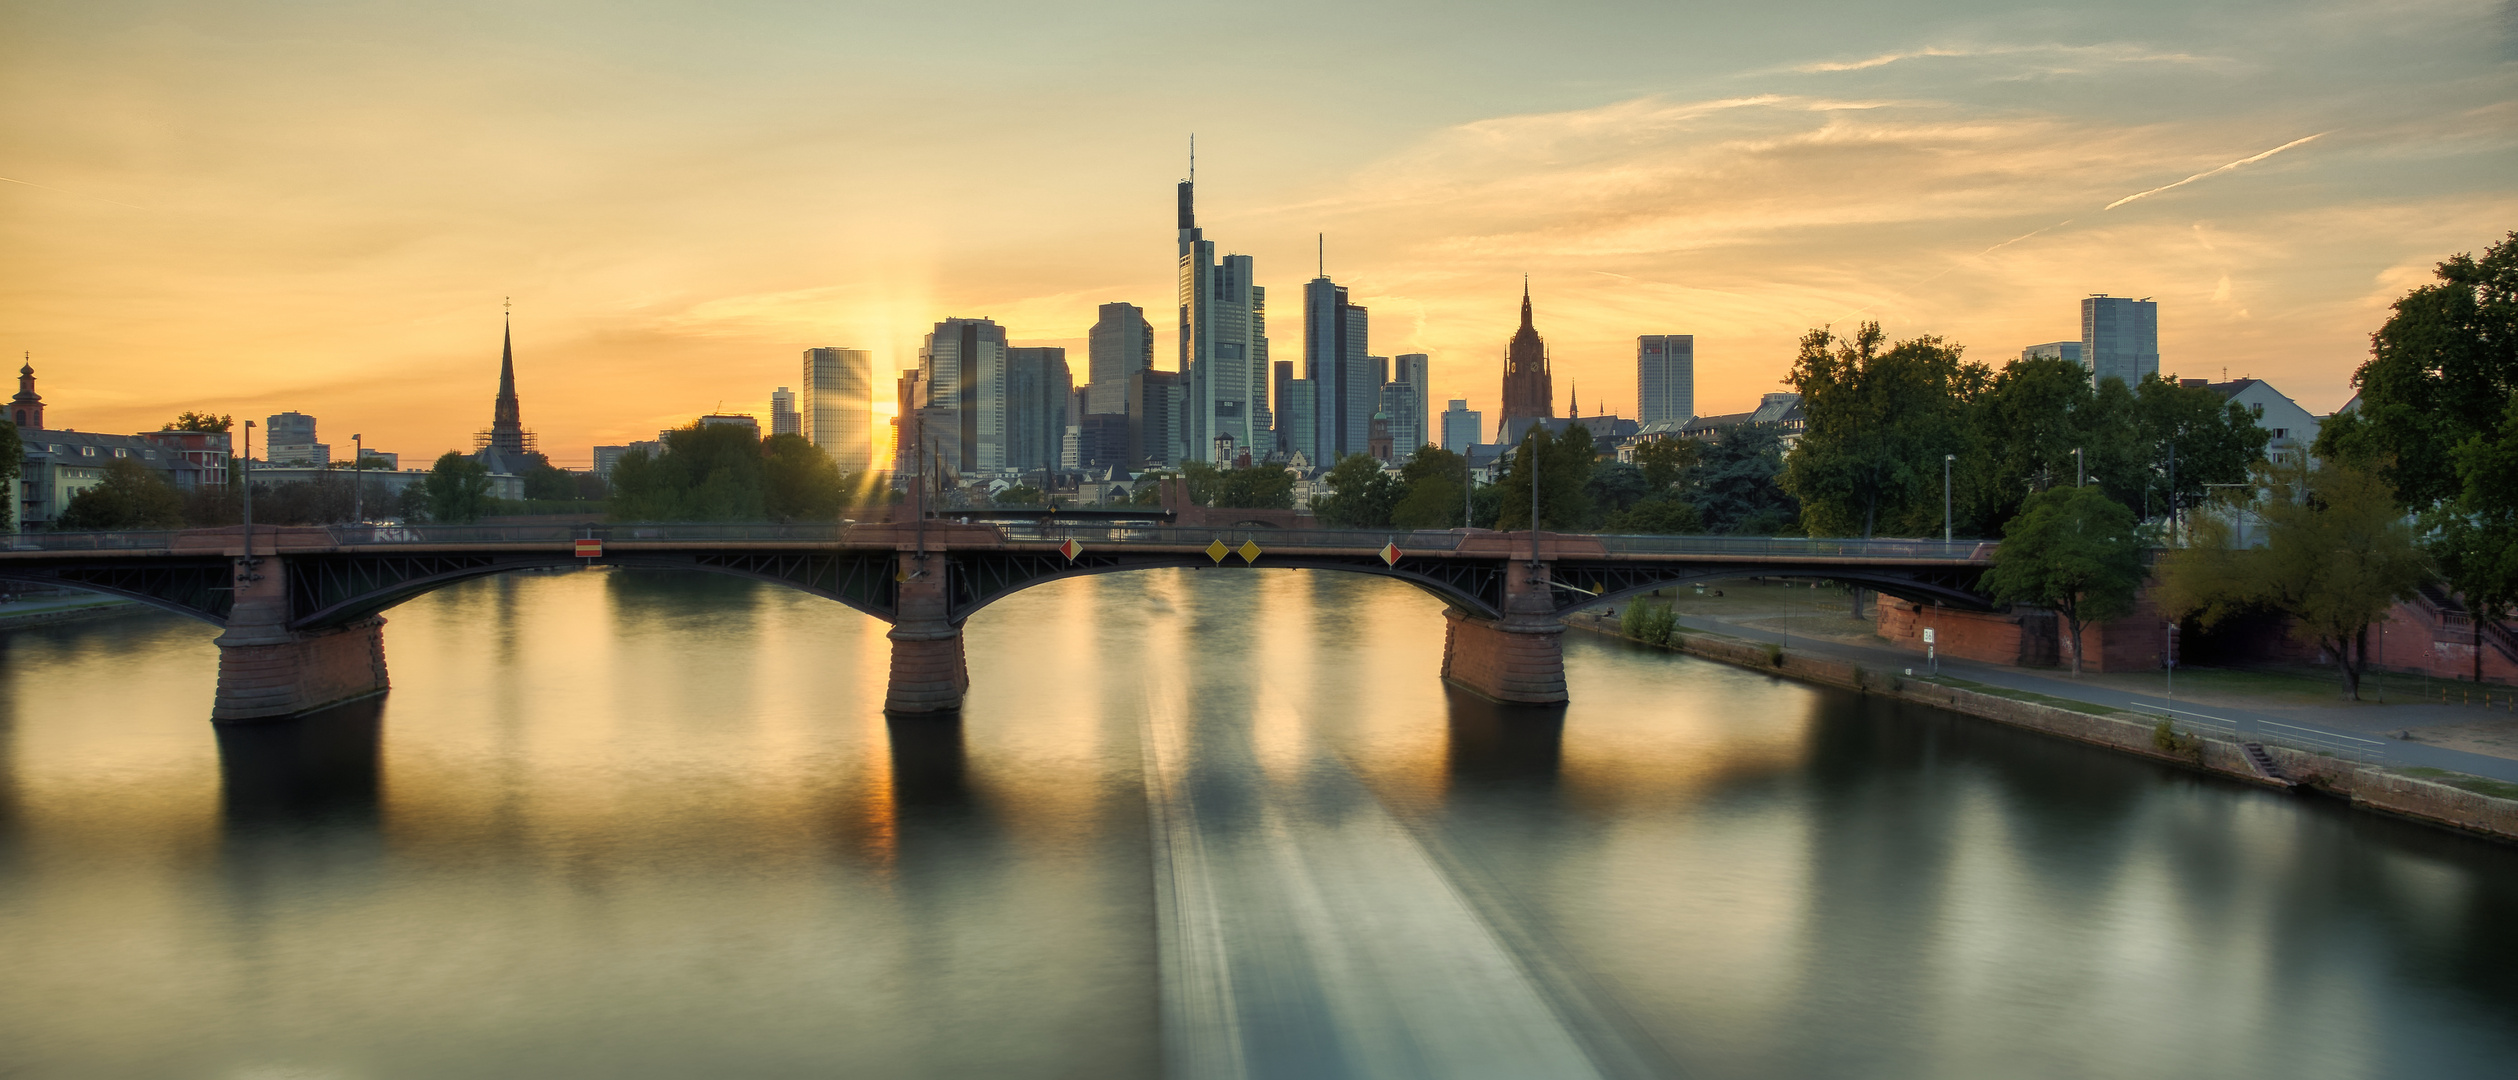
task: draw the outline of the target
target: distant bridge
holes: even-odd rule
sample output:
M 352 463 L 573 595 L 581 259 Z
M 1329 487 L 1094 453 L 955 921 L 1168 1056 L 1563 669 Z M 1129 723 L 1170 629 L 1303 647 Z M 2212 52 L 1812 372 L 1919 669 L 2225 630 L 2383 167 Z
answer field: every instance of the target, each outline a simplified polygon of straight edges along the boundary
M 1046 519 L 982 525 L 941 520 L 832 525 L 557 525 L 255 527 L 249 547 L 244 529 L 24 535 L 0 555 L 0 578 L 75 587 L 126 597 L 223 626 L 217 721 L 293 715 L 386 689 L 381 611 L 448 584 L 509 571 L 587 564 L 721 573 L 776 583 L 837 601 L 892 624 L 893 657 L 887 709 L 911 713 L 957 709 L 968 681 L 959 628 L 972 614 L 1013 591 L 1061 578 L 1155 568 L 1329 570 L 1397 578 L 1438 596 L 1449 606 L 1443 677 L 1499 701 L 1564 702 L 1559 615 L 1646 591 L 1715 578 L 1769 576 L 1828 578 L 1912 600 L 1975 608 L 1992 606 L 1979 588 L 1993 545 L 1979 542 L 1616 535 L 1517 532 L 1223 528 Z

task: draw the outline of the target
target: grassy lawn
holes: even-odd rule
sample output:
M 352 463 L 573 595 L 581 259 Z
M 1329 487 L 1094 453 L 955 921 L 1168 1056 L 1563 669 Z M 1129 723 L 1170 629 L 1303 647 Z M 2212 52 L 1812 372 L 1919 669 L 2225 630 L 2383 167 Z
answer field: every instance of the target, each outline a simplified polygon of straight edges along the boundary
M 2429 780 L 2496 798 L 2518 799 L 2518 784 L 2452 772 L 2432 767 L 2404 767 L 2391 770 L 2404 775 Z

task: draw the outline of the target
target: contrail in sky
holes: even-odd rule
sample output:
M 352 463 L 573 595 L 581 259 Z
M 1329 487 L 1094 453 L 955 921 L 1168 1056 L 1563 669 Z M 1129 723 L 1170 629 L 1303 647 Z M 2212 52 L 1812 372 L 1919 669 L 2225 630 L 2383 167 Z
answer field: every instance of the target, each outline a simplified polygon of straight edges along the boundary
M 2118 199 L 2101 208 L 2099 212 L 2105 212 L 2142 198 L 2179 187 L 2262 160 L 2333 133 L 2329 131 L 2298 139 L 2255 155 L 2161 186 Z M 1978 253 L 1981 256 L 2071 223 L 2078 219 L 2066 219 L 1994 245 Z
M 2295 140 L 2253 156 L 2229 163 L 2214 169 L 2198 173 L 2178 181 L 2121 198 L 2105 206 L 2101 210 L 2110 210 L 2145 197 L 2179 187 L 2265 159 L 2287 150 L 2315 140 L 2330 132 L 2324 132 Z
M 64 194 L 71 194 L 137 210 L 145 210 L 145 208 L 96 196 L 7 177 L 0 177 L 0 181 L 8 182 Z

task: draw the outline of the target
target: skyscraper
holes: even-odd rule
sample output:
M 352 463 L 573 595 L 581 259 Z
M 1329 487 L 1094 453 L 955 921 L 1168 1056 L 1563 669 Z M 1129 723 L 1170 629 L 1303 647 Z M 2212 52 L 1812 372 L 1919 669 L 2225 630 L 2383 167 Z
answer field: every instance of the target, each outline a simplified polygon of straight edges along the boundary
M 1060 468 L 1067 425 L 1066 406 L 1072 390 L 1072 376 L 1063 347 L 1020 347 L 1007 349 L 1007 467 L 1027 471 Z
M 772 436 L 784 434 L 802 434 L 802 420 L 797 410 L 796 395 L 788 387 L 777 387 L 771 396 Z
M 1482 433 L 1482 412 L 1468 409 L 1466 399 L 1451 399 L 1442 417 L 1442 448 L 1453 452 L 1465 454 L 1469 447 L 1477 443 Z
M 802 426 L 801 434 L 824 451 L 842 471 L 857 472 L 875 468 L 872 415 L 873 390 L 871 353 L 865 350 L 823 347 L 803 351 L 801 403 L 797 409 Z
M 1388 418 L 1395 460 L 1402 462 L 1409 460 L 1417 449 L 1433 441 L 1433 433 L 1429 430 L 1430 410 L 1430 360 L 1427 354 L 1411 353 L 1394 356 L 1390 381 L 1382 389 L 1381 408 Z
M 1136 371 L 1152 369 L 1154 345 L 1150 323 L 1139 306 L 1126 303 L 1104 303 L 1099 307 L 1099 318 L 1088 334 L 1087 412 L 1111 414 L 1123 413 L 1129 377 Z
M 2078 364 L 2083 362 L 2082 342 L 2076 340 L 2053 342 L 2029 346 L 2022 349 L 2020 355 L 2021 359 L 2043 358 L 2065 360 Z
M 936 324 L 919 351 L 928 411 L 927 432 L 938 460 L 957 472 L 1007 469 L 1006 337 L 1003 328 L 988 319 L 950 318 Z
M 1271 449 L 1274 454 L 1282 456 L 1291 452 L 1297 445 L 1290 441 L 1292 424 L 1290 414 L 1293 407 L 1289 396 L 1291 386 L 1296 380 L 1293 361 L 1274 361 L 1271 366 L 1271 425 L 1274 437 Z
M 1548 355 L 1543 340 L 1535 331 L 1528 283 L 1525 278 L 1525 294 L 1522 302 L 1520 326 L 1509 342 L 1503 378 L 1500 425 L 1517 419 L 1554 417 L 1552 377 Z
M 1216 438 L 1229 436 L 1237 449 L 1251 448 L 1269 430 L 1268 375 L 1264 290 L 1254 283 L 1252 257 L 1230 254 L 1217 261 L 1214 245 L 1194 223 L 1194 174 L 1178 186 L 1178 240 L 1180 361 L 1188 412 L 1185 439 L 1204 457 Z
M 1315 385 L 1314 443 L 1304 450 L 1316 468 L 1328 468 L 1345 455 L 1366 453 L 1371 419 L 1378 408 L 1378 388 L 1369 348 L 1369 316 L 1366 308 L 1348 303 L 1348 291 L 1324 275 L 1307 283 L 1305 295 L 1305 378 Z
M 1645 425 L 1666 420 L 1683 423 L 1694 418 L 1693 375 L 1693 335 L 1645 335 L 1638 338 L 1638 420 Z
M 1186 455 L 1188 398 L 1184 379 L 1177 373 L 1147 369 L 1131 374 L 1127 407 L 1128 457 L 1131 468 L 1163 467 L 1180 463 Z
M 2117 298 L 2096 294 L 2082 300 L 2081 358 L 2095 383 L 2114 377 L 2130 387 L 2159 372 L 2156 304 L 2153 300 Z

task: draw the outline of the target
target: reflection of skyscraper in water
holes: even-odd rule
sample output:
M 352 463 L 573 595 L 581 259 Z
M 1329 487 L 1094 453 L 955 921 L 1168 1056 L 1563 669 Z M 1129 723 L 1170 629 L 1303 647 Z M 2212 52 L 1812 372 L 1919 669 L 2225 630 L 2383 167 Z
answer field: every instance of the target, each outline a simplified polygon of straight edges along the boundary
M 872 424 L 873 392 L 870 351 L 823 347 L 803 351 L 802 401 L 797 411 L 803 437 L 822 449 L 843 471 L 856 472 L 875 467 Z M 773 435 L 777 421 L 773 410 Z
M 2081 359 L 2095 383 L 2114 377 L 2132 388 L 2144 378 L 2158 374 L 2157 304 L 2149 299 L 2128 299 L 2096 294 L 2082 300 Z

